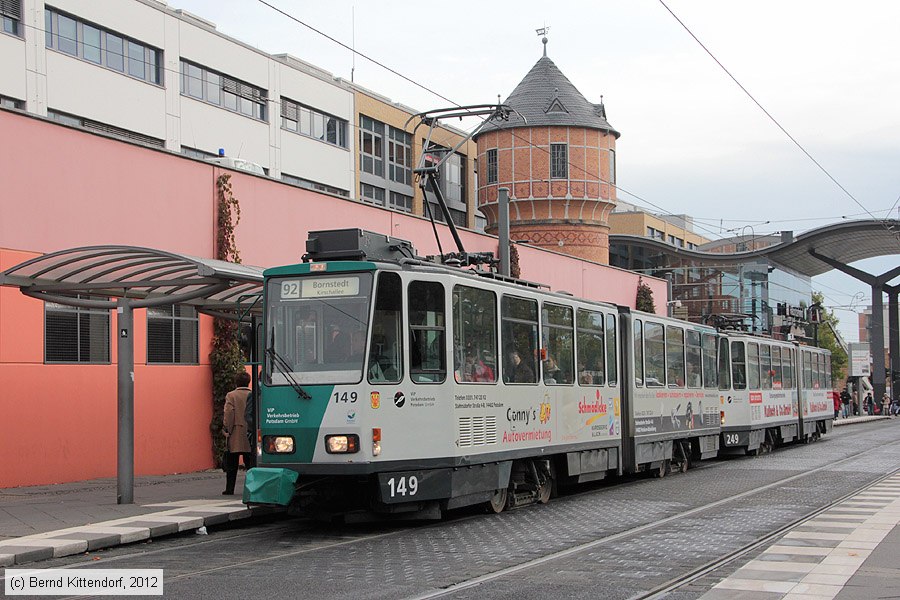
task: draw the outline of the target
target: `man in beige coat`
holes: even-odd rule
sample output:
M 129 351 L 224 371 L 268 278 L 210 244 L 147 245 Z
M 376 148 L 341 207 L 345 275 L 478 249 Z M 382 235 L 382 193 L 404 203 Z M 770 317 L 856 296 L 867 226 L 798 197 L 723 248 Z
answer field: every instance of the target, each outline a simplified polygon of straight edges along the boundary
M 241 370 L 235 377 L 236 389 L 228 393 L 225 398 L 223 424 L 226 443 L 226 452 L 224 456 L 224 468 L 226 475 L 226 488 L 222 495 L 233 495 L 237 476 L 239 457 L 242 455 L 245 467 L 251 464 L 251 458 L 247 424 L 245 418 L 246 407 L 251 390 L 248 386 L 252 377 L 246 372 Z

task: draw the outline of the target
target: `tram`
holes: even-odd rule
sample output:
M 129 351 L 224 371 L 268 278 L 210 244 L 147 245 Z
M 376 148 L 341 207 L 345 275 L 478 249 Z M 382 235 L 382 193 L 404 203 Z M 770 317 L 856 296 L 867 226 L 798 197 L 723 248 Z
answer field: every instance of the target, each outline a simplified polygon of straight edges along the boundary
M 721 388 L 724 396 L 722 407 L 722 453 L 739 453 L 758 454 L 770 451 L 776 446 L 795 441 L 811 442 L 831 430 L 833 422 L 833 407 L 826 394 L 831 388 L 831 370 L 830 353 L 826 350 L 731 332 L 720 339 L 719 356 Z
M 797 350 L 790 344 L 752 341 L 748 336 L 722 335 L 715 328 L 549 291 L 540 285 L 417 258 L 408 242 L 359 230 L 312 232 L 305 263 L 268 269 L 264 274 L 264 369 L 260 388 L 258 466 L 247 473 L 244 502 L 273 503 L 272 489 L 282 489 L 281 502 L 300 512 L 320 514 L 376 514 L 438 519 L 445 510 L 482 503 L 495 512 L 531 503 L 547 503 L 557 486 L 602 479 L 608 476 L 649 471 L 663 477 L 671 469 L 687 470 L 692 461 L 716 457 L 721 447 L 749 451 L 763 447 L 772 428 L 780 426 L 778 441 L 817 435 L 830 429 L 830 420 L 819 419 L 820 399 L 812 381 L 823 383 L 827 356 L 822 350 Z M 777 395 L 775 381 L 795 373 L 784 357 L 797 355 L 810 385 Z M 757 387 L 764 395 L 761 418 L 755 418 Z M 767 420 L 769 405 L 784 420 Z M 741 388 L 736 372 L 751 380 Z M 773 351 L 783 360 L 772 364 Z

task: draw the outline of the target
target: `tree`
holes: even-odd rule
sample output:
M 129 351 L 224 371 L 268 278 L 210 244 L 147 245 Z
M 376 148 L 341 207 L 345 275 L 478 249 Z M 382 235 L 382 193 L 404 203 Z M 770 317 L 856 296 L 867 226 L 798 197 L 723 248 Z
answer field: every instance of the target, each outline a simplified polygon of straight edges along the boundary
M 652 289 L 639 278 L 636 296 L 636 309 L 642 311 L 652 313 L 656 312 Z
M 812 339 L 816 334 L 815 330 L 817 326 L 818 346 L 827 349 L 831 352 L 831 361 L 832 381 L 835 386 L 846 378 L 847 373 L 848 357 L 836 338 L 834 332 L 839 324 L 839 320 L 830 309 L 824 308 L 824 296 L 822 292 L 812 292 L 812 305 L 820 305 L 822 318 L 818 326 L 809 324 L 807 334 Z

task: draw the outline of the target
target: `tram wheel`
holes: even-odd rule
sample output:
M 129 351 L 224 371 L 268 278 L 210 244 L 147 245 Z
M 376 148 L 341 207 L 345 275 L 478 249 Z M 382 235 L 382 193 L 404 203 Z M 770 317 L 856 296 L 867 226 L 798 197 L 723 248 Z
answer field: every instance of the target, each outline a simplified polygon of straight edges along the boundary
M 668 459 L 661 462 L 655 475 L 658 478 L 664 478 L 669 471 L 669 463 Z
M 508 499 L 508 488 L 503 488 L 495 490 L 495 491 L 488 503 L 490 508 L 493 513 L 498 514 L 504 511 L 507 505 Z
M 682 473 L 686 473 L 689 469 L 690 465 L 689 464 L 689 460 L 686 456 L 681 462 L 679 465 L 679 471 Z
M 542 504 L 547 504 L 553 494 L 555 479 L 555 470 L 551 462 L 549 470 L 546 474 L 546 478 L 538 489 L 537 497 L 537 501 Z

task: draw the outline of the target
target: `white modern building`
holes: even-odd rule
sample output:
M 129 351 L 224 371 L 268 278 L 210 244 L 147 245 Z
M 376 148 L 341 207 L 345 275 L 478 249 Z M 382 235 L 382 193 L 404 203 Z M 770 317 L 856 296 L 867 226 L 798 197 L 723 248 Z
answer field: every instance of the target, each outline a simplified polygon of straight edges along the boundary
M 355 198 L 354 97 L 350 86 L 315 66 L 288 55 L 269 55 L 217 31 L 214 24 L 157 0 L 0 0 L 0 104 L 67 123 L 200 158 L 215 157 L 222 148 L 227 156 L 258 164 L 269 176 L 314 189 Z

